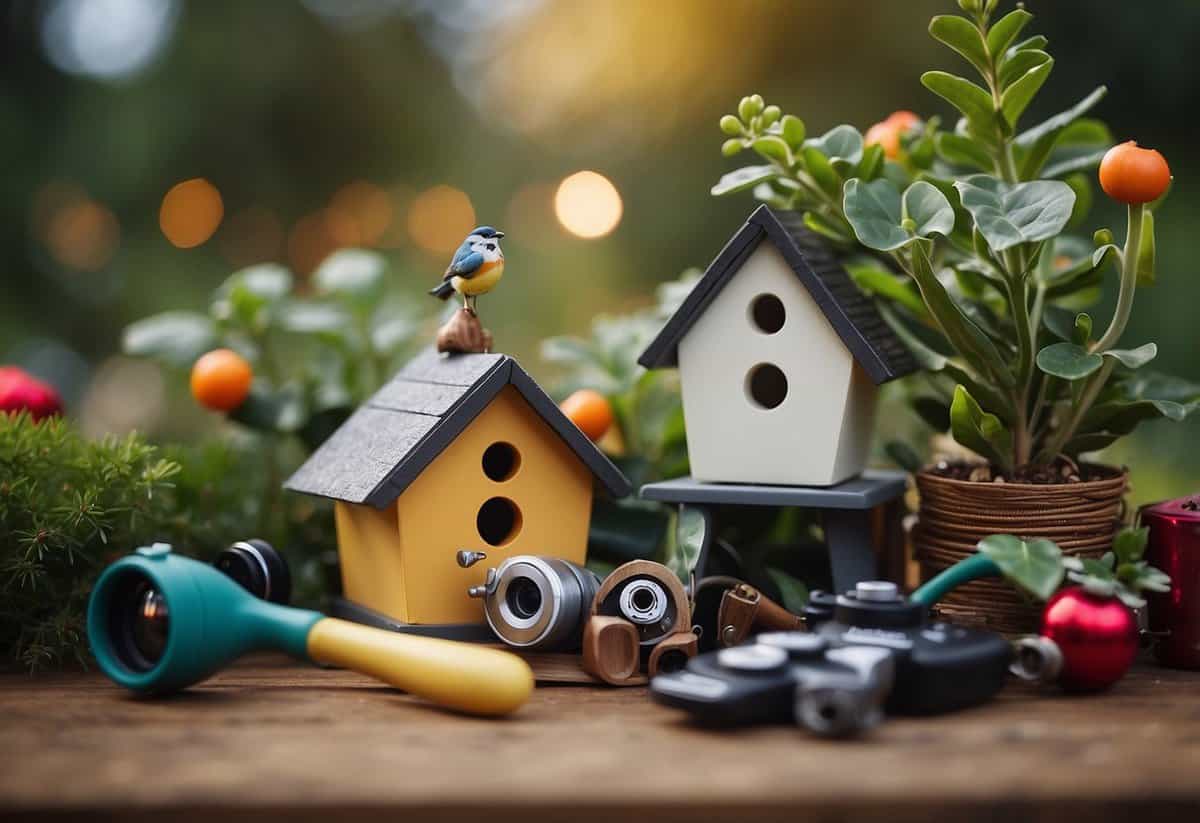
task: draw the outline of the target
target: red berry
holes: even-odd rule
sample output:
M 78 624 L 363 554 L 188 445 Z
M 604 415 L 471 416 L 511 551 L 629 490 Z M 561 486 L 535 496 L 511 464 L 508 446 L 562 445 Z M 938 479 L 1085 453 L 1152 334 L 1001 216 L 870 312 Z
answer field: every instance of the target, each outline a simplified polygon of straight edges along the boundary
M 18 367 L 0 367 L 0 412 L 12 413 L 22 410 L 28 410 L 35 421 L 61 413 L 62 409 L 61 398 L 53 387 L 36 379 Z

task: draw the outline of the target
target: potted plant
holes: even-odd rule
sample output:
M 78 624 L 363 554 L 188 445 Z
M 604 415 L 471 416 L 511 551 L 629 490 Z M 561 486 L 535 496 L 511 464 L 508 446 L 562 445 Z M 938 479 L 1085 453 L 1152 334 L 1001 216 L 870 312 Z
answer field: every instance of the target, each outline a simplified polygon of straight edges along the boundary
M 899 112 L 863 134 L 847 124 L 810 138 L 802 121 L 752 94 L 720 122 L 727 157 L 751 150 L 763 161 L 726 174 L 713 189 L 714 196 L 747 190 L 776 207 L 800 210 L 808 227 L 845 251 L 847 268 L 925 368 L 912 389 L 914 409 L 938 431 L 946 431 L 975 458 L 939 463 L 916 472 L 922 507 L 915 542 L 925 578 L 974 553 L 978 540 L 996 532 L 1051 538 L 1069 555 L 1098 556 L 1110 546 L 1121 519 L 1126 470 L 1084 462 L 1080 456 L 1103 448 L 1150 418 L 1182 420 L 1200 399 L 1200 387 L 1142 369 L 1157 353 L 1153 341 L 1131 346 L 1123 339 L 1137 288 L 1155 282 L 1154 210 L 1166 195 L 1171 175 L 1162 156 L 1130 142 L 1115 146 L 1107 127 L 1087 115 L 1106 94 L 1103 86 L 1044 122 L 1026 128 L 1021 117 L 1055 65 L 1043 37 L 1022 35 L 1033 15 L 1020 7 L 998 17 L 996 0 L 958 0 L 964 15 L 934 16 L 928 31 L 969 63 L 977 81 L 938 70 L 923 74 L 922 84 L 957 110 L 956 122 L 944 129 L 940 119 Z M 1033 629 L 1038 610 L 1000 582 L 977 582 L 952 594 L 943 605 L 955 618 L 1015 633 Z M 1128 206 L 1125 239 L 1119 246 L 1108 228 L 1080 237 L 1092 197 L 1091 170 L 1097 167 L 1103 192 Z M 1113 316 L 1101 325 L 1085 310 L 1099 299 L 1103 279 L 1115 269 L 1120 293 Z

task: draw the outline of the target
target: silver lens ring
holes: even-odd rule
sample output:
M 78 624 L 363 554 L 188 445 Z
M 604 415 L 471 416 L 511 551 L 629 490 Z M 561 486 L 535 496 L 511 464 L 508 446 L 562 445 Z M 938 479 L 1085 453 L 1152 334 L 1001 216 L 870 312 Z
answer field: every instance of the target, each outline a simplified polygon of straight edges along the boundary
M 262 600 L 270 601 L 272 576 L 266 560 L 258 548 L 249 541 L 238 541 L 232 544 L 231 549 L 241 551 L 247 554 L 256 561 L 262 572 L 264 584 L 264 590 L 262 596 Z
M 666 615 L 669 601 L 669 595 L 658 582 L 647 578 L 637 578 L 626 584 L 619 595 L 619 608 L 623 615 L 634 624 L 649 625 L 657 623 Z

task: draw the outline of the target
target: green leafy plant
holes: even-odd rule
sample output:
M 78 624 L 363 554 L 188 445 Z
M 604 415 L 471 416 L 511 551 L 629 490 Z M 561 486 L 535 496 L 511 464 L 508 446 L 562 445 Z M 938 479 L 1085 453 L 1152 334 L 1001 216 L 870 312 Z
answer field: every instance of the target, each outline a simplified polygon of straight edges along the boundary
M 1148 540 L 1149 527 L 1123 529 L 1115 536 L 1112 549 L 1098 559 L 1065 556 L 1057 544 L 1047 539 L 1023 539 L 1007 534 L 990 535 L 978 543 L 979 552 L 990 559 L 1010 582 L 1040 600 L 1048 600 L 1066 579 L 1081 585 L 1090 592 L 1107 597 L 1118 597 L 1132 609 L 1146 605 L 1140 591 L 1166 592 L 1170 587 L 1170 577 L 1143 559 Z
M 803 121 L 752 94 L 720 122 L 727 157 L 753 151 L 763 162 L 728 173 L 712 189 L 715 196 L 749 190 L 771 206 L 802 211 L 805 224 L 845 252 L 848 269 L 860 288 L 875 297 L 882 313 L 924 367 L 924 387 L 916 393 L 913 406 L 926 422 L 988 460 L 1001 474 L 1032 473 L 1060 459 L 1103 448 L 1149 419 L 1182 420 L 1200 404 L 1200 385 L 1140 370 L 1157 355 L 1155 343 L 1119 349 L 1137 287 L 1154 282 L 1154 210 L 1162 202 L 1129 203 L 1125 243 L 1117 246 L 1109 229 L 1095 231 L 1092 242 L 1073 233 L 1085 220 L 1093 196 L 1089 175 L 1114 142 L 1104 123 L 1086 116 L 1106 94 L 1102 86 L 1060 113 L 1026 128 L 1021 119 L 1055 65 L 1043 36 L 1022 37 L 1032 15 L 1021 6 L 996 19 L 997 0 L 959 0 L 965 14 L 934 17 L 928 31 L 971 65 L 977 80 L 937 70 L 922 74 L 921 83 L 958 112 L 952 129 L 943 129 L 937 116 L 902 131 L 892 157 L 881 143 L 868 144 L 856 128 L 843 124 L 818 137 L 809 137 Z M 1120 301 L 1104 331 L 1094 336 L 1092 316 L 1083 310 L 1097 301 L 1109 269 L 1118 272 Z
M 303 296 L 291 271 L 273 262 L 236 271 L 216 289 L 206 313 L 173 310 L 139 320 L 125 329 L 122 346 L 127 354 L 151 357 L 171 366 L 189 369 L 200 355 L 218 346 L 236 350 L 253 365 L 255 379 L 247 400 L 231 412 L 230 418 L 252 429 L 271 434 L 297 437 L 310 449 L 321 443 L 354 407 L 389 377 L 396 361 L 411 350 L 421 328 L 415 307 L 387 289 L 387 263 L 379 253 L 360 249 L 343 249 L 329 256 L 312 275 L 313 296 Z
M 14 663 L 32 670 L 86 662 L 85 607 L 91 583 L 104 565 L 156 535 L 169 512 L 168 492 L 181 467 L 135 435 L 93 442 L 84 438 L 64 419 L 52 418 L 36 423 L 25 411 L 14 415 L 0 414 L 0 655 L 5 663 Z

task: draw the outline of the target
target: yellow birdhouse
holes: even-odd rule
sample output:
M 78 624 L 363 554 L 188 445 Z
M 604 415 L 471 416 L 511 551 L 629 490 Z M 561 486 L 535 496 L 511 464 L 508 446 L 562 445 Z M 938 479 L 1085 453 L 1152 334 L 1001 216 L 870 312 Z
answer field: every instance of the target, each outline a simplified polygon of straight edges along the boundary
M 472 635 L 465 627 L 485 625 L 482 602 L 467 595 L 468 587 L 484 583 L 486 569 L 517 553 L 558 557 L 582 564 L 585 559 L 594 485 L 617 498 L 631 490 L 626 478 L 561 411 L 514 359 L 502 354 L 441 355 L 430 349 L 415 358 L 322 444 L 286 483 L 285 488 L 334 499 L 344 598 L 339 608 L 343 616 L 402 629 L 461 637 Z M 455 560 L 460 550 L 485 552 L 489 561 L 464 569 Z

